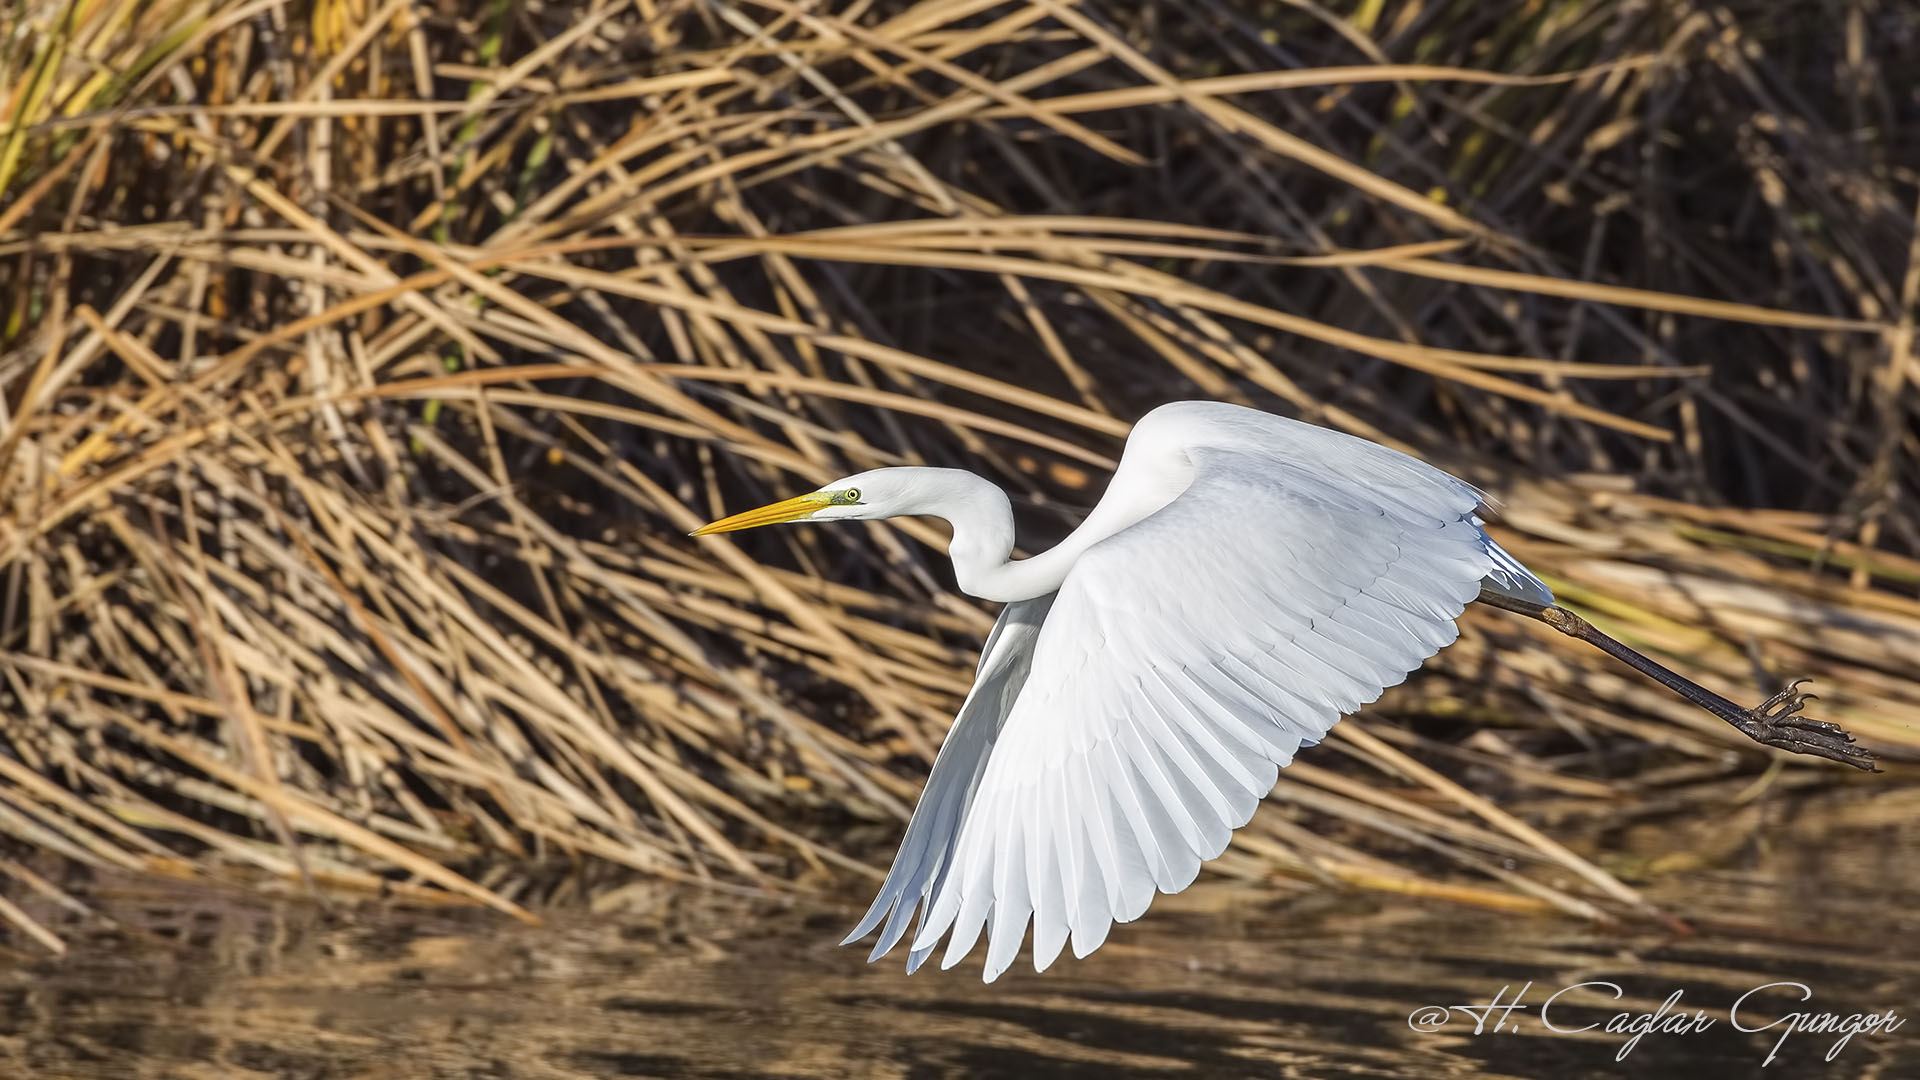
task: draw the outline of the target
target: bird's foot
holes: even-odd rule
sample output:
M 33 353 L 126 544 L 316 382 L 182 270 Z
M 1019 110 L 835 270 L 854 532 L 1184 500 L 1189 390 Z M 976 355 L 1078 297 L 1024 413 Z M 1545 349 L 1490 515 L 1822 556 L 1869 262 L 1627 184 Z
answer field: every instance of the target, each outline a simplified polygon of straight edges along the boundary
M 1780 691 L 1756 707 L 1746 710 L 1742 719 L 1732 720 L 1733 725 L 1758 743 L 1794 752 L 1821 757 L 1867 771 L 1876 771 L 1874 754 L 1856 745 L 1851 734 L 1838 725 L 1799 715 L 1799 710 L 1807 700 L 1817 700 L 1817 695 L 1803 693 L 1797 688 L 1810 680 L 1801 677 L 1789 683 Z

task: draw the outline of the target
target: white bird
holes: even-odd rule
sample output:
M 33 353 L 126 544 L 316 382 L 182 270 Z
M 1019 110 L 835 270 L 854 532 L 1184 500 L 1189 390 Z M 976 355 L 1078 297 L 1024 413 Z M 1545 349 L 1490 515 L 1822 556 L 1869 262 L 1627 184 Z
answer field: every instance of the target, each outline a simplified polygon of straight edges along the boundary
M 890 952 L 919 910 L 906 968 L 912 972 L 947 938 L 942 967 L 952 967 L 988 933 L 984 978 L 991 982 L 1011 964 L 1032 922 L 1034 968 L 1046 970 L 1069 940 L 1078 958 L 1101 946 L 1113 923 L 1138 919 L 1156 893 L 1184 890 L 1254 812 L 1294 754 L 1457 638 L 1455 620 L 1475 598 L 1532 616 L 1603 647 L 1764 742 L 1871 768 L 1870 759 L 1837 727 L 1793 715 L 1804 697 L 1790 687 L 1754 711 L 1742 709 L 1622 646 L 1556 605 L 1551 590 L 1483 531 L 1476 488 L 1420 460 L 1356 437 L 1227 403 L 1179 402 L 1158 407 L 1135 425 L 1105 496 L 1077 529 L 1051 551 L 1015 561 L 1012 504 L 999 487 L 964 470 L 903 467 L 864 471 L 798 497 L 711 523 L 695 536 L 785 522 L 933 516 L 952 525 L 951 558 L 961 591 L 1005 606 L 984 645 L 974 685 L 951 726 L 880 894 L 846 943 L 881 929 L 871 960 Z

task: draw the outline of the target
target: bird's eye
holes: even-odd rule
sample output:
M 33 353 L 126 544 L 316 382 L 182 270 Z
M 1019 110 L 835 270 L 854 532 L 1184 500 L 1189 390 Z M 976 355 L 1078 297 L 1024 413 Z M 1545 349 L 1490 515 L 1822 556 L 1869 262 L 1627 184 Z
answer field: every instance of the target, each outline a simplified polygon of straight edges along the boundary
M 842 501 L 850 504 L 859 502 L 860 498 L 860 491 L 856 488 L 848 488 L 842 494 Z

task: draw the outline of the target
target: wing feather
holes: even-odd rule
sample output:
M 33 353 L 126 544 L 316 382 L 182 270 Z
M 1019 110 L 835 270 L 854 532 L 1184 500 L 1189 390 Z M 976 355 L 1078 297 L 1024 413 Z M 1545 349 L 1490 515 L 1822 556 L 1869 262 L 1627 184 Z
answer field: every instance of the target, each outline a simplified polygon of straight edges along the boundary
M 853 942 L 886 923 L 869 959 L 876 959 L 892 949 L 905 932 L 910 916 L 949 876 L 963 816 L 984 773 L 995 742 L 1030 669 L 1032 648 L 1053 597 L 1006 605 L 990 633 L 977 670 L 976 681 L 944 741 L 891 868 L 868 912 L 842 944 Z

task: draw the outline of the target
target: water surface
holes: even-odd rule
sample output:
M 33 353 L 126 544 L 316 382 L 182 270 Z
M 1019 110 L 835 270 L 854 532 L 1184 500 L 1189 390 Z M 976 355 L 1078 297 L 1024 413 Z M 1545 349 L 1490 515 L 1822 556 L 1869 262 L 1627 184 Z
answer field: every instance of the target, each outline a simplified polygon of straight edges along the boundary
M 1649 895 L 1699 920 L 1697 933 L 1680 936 L 1651 923 L 1611 932 L 1580 921 L 1493 913 L 1335 892 L 1282 901 L 1261 888 L 1211 881 L 1157 905 L 1093 956 L 1035 976 L 1024 960 L 993 986 L 979 982 L 979 960 L 906 978 L 896 958 L 867 966 L 863 951 L 833 945 L 858 913 L 853 901 L 755 902 L 675 888 L 634 886 L 620 912 L 552 911 L 543 927 L 524 927 L 489 913 L 322 909 L 305 900 L 267 901 L 194 887 L 108 882 L 93 898 L 122 928 L 65 927 L 74 949 L 64 960 L 15 953 L 0 975 L 0 1076 L 164 1078 L 1013 1077 L 1249 1077 L 1920 1076 L 1920 1026 L 1856 1037 L 1828 1064 L 1835 1035 L 1791 1035 L 1762 1069 L 1781 1032 L 1740 1033 L 1727 1014 L 1741 993 L 1778 980 L 1808 985 L 1811 1003 L 1784 989 L 1749 1000 L 1748 1025 L 1798 1009 L 1920 1014 L 1919 831 L 1885 806 L 1814 829 L 1789 829 L 1727 862 L 1652 882 Z M 1564 995 L 1547 1016 L 1563 1028 L 1604 1023 L 1617 1012 L 1653 1013 L 1672 992 L 1713 1021 L 1701 1031 L 1647 1034 L 1621 1062 L 1625 1034 L 1547 1032 L 1538 1009 L 1557 989 L 1596 980 L 1622 988 Z M 1489 1017 L 1478 1035 L 1471 1014 L 1419 1012 L 1423 1006 L 1486 1005 L 1502 990 L 1526 1008 Z

